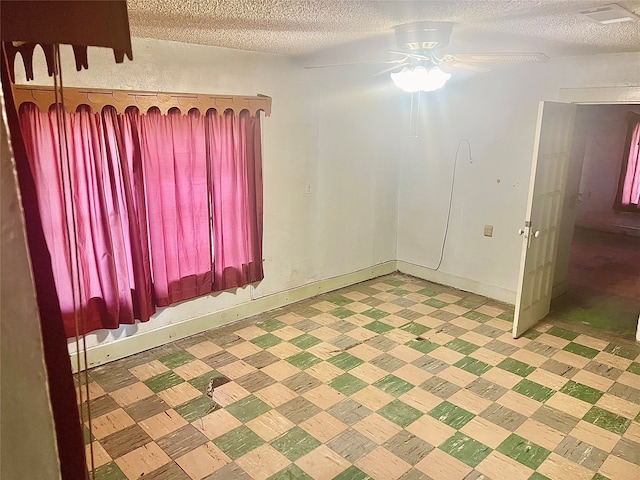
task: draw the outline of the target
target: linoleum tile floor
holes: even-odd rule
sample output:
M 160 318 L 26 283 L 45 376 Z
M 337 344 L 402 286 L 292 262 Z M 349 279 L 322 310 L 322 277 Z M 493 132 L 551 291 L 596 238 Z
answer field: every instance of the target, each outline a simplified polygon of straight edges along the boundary
M 636 342 L 581 325 L 548 319 L 516 341 L 511 336 L 513 308 L 486 298 L 397 273 L 329 293 L 90 370 L 92 434 L 86 432 L 87 452 L 93 444 L 96 479 L 244 480 L 248 479 L 435 480 L 477 479 L 640 480 L 640 346 Z M 207 386 L 215 378 L 213 400 L 206 395 Z

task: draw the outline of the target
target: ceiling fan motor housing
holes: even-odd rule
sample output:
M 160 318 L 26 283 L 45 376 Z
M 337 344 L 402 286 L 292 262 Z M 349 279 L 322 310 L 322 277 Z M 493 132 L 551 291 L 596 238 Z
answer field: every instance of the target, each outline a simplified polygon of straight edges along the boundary
M 438 49 L 448 45 L 452 31 L 453 23 L 447 22 L 439 22 L 421 21 L 400 25 L 394 28 L 397 42 L 398 48 L 414 52 L 418 52 Z

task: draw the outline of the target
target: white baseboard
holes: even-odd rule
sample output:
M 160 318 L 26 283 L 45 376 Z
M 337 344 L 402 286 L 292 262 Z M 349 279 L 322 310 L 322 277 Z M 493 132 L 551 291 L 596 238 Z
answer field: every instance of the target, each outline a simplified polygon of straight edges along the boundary
M 87 361 L 89 368 L 101 365 L 119 359 L 218 327 L 225 325 L 296 302 L 338 289 L 397 271 L 397 261 L 389 261 L 359 271 L 297 287 L 293 289 L 269 295 L 222 310 L 174 324 L 170 324 L 157 329 L 141 333 L 87 349 Z M 72 357 L 72 365 L 75 373 L 77 366 L 75 353 Z M 84 361 L 81 354 L 81 368 L 84 368 Z
M 397 265 L 398 271 L 439 284 L 451 286 L 458 289 L 469 292 L 488 297 L 511 305 L 515 304 L 516 296 L 516 292 L 499 287 L 488 285 L 469 279 L 405 262 L 398 260 Z

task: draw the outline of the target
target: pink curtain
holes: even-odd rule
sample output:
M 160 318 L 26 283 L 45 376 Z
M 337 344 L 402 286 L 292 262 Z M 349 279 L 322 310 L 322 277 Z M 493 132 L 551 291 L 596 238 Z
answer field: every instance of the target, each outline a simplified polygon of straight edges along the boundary
M 163 306 L 212 292 L 212 265 L 210 237 L 206 155 L 204 137 L 204 118 L 196 110 L 184 116 L 177 110 L 170 111 L 168 115 L 163 115 L 154 107 L 146 114 L 137 116 L 142 157 L 144 167 L 154 290 L 157 304 Z
M 628 156 L 622 191 L 622 197 L 621 202 L 623 206 L 629 206 L 634 205 L 640 210 L 640 121 L 638 121 L 633 128 L 632 132 L 630 148 Z
M 259 116 L 250 116 L 246 110 L 236 116 L 230 110 L 219 116 L 216 111 L 209 111 L 206 116 L 207 127 L 207 143 L 211 160 L 214 252 L 214 290 L 218 291 L 242 286 L 263 279 L 262 247 L 263 219 L 261 141 L 260 120 Z
M 65 113 L 71 177 L 67 176 L 66 167 L 60 165 L 56 112 L 41 113 L 35 105 L 24 105 L 20 112 L 21 126 L 35 183 L 46 241 L 51 254 L 55 281 L 67 336 L 72 336 L 76 333 L 75 310 L 80 314 L 79 333 L 105 328 L 117 328 L 121 323 L 135 323 L 134 303 L 146 306 L 144 320 L 153 312 L 153 306 L 149 307 L 150 291 L 136 283 L 133 265 L 141 260 L 133 259 L 130 225 L 134 221 L 129 214 L 140 207 L 128 203 L 124 188 L 123 172 L 129 172 L 128 158 L 122 155 L 113 128 L 107 128 L 100 115 L 91 113 L 86 107 L 73 114 Z M 105 114 L 105 118 L 113 118 L 114 112 Z M 79 285 L 74 273 L 79 271 Z M 136 253 L 142 247 L 138 243 Z

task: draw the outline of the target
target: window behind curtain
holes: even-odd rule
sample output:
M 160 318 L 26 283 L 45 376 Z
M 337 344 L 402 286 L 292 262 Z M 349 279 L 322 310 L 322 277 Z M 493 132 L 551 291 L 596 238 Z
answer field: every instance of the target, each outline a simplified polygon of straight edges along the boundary
M 624 154 L 618 190 L 614 206 L 615 210 L 640 213 L 640 114 L 636 113 L 630 112 L 628 116 L 629 122 L 627 137 L 624 150 Z

